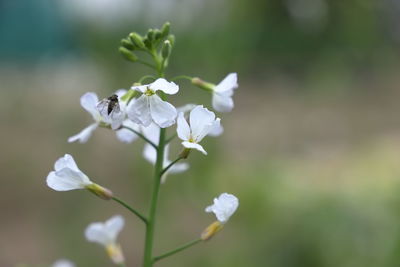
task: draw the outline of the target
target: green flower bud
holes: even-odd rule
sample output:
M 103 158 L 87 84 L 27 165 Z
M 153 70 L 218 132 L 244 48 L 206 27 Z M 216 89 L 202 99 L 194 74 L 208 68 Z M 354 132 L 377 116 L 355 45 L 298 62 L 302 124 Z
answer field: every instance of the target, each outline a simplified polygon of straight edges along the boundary
M 170 34 L 170 36 L 169 34 L 167 38 L 170 42 L 172 47 L 174 46 L 175 42 L 175 36 L 172 34 Z
M 150 42 L 154 41 L 155 37 L 155 34 L 154 29 L 149 29 L 146 36 L 147 38 Z
M 155 29 L 154 32 L 154 38 L 156 41 L 161 39 L 162 37 L 161 31 L 157 29 Z
M 161 29 L 161 37 L 163 38 L 167 36 L 168 36 L 170 29 L 170 24 L 169 22 L 165 22 Z
M 134 50 L 135 48 L 135 47 L 130 40 L 126 39 L 122 39 L 121 41 L 121 45 L 126 48 L 130 50 Z
M 124 47 L 120 47 L 119 50 L 120 53 L 128 60 L 132 62 L 136 62 L 138 59 L 138 57 L 132 52 L 126 48 Z
M 142 49 L 146 48 L 145 47 L 145 44 L 143 42 L 143 38 L 138 34 L 134 32 L 133 32 L 129 34 L 129 37 L 132 43 L 136 46 Z
M 172 48 L 171 44 L 169 40 L 165 40 L 162 47 L 161 54 L 164 59 L 168 59 L 171 53 Z

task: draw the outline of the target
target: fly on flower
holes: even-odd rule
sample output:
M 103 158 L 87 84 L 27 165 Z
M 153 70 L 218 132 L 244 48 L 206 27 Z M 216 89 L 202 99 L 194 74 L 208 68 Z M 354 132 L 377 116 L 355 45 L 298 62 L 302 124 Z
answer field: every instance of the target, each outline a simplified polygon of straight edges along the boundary
M 111 118 L 116 117 L 113 115 L 120 114 L 121 111 L 118 98 L 118 95 L 114 94 L 109 97 L 102 100 L 97 104 L 97 108 L 101 115 L 110 117 Z

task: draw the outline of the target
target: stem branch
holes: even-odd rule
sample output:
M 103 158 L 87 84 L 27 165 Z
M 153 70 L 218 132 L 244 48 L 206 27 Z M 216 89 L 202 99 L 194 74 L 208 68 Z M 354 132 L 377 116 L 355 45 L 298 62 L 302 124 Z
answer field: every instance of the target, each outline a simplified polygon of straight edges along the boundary
M 130 206 L 123 201 L 116 197 L 112 197 L 112 199 L 120 204 L 136 215 L 138 217 L 139 217 L 147 226 L 148 222 L 147 218 Z
M 155 257 L 153 261 L 155 262 L 162 259 L 170 256 L 175 254 L 192 246 L 202 241 L 202 239 L 196 239 L 181 246 L 168 252 L 156 257 Z

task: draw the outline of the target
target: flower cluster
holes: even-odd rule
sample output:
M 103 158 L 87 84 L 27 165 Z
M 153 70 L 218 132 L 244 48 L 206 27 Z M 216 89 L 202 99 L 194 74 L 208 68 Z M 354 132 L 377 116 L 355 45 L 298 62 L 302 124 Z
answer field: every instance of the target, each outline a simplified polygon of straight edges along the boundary
M 157 203 L 158 185 L 166 182 L 167 175 L 186 171 L 190 167 L 187 162 L 178 162 L 187 158 L 192 150 L 196 150 L 207 156 L 206 150 L 202 142 L 206 136 L 220 136 L 223 132 L 220 118 L 212 111 L 202 105 L 188 104 L 182 107 L 175 107 L 172 100 L 180 91 L 181 85 L 175 80 L 168 81 L 164 76 L 164 70 L 168 65 L 169 59 L 174 42 L 174 36 L 169 34 L 169 24 L 167 23 L 160 29 L 151 29 L 144 37 L 134 32 L 121 41 L 120 51 L 130 62 L 140 62 L 156 69 L 159 78 L 150 75 L 142 77 L 139 81 L 134 83 L 128 90 L 122 89 L 117 90 L 110 96 L 100 100 L 96 93 L 92 92 L 85 93 L 80 99 L 80 104 L 93 117 L 93 122 L 77 134 L 68 138 L 68 142 L 75 142 L 86 143 L 97 128 L 104 128 L 114 131 L 118 139 L 124 143 L 131 143 L 140 138 L 145 141 L 143 152 L 143 157 L 155 167 L 155 182 L 149 217 L 143 215 L 118 198 L 108 189 L 95 183 L 84 173 L 79 169 L 72 156 L 68 154 L 55 161 L 54 170 L 49 173 L 46 180 L 49 187 L 57 191 L 66 191 L 80 189 L 85 189 L 106 200 L 113 200 L 124 206 L 141 219 L 145 223 L 147 231 L 145 245 L 144 267 L 151 266 L 156 261 L 167 256 L 152 257 L 151 253 L 155 212 Z M 88 241 L 98 243 L 105 247 L 106 252 L 115 264 L 123 264 L 125 260 L 122 251 L 121 247 L 117 241 L 117 236 L 124 226 L 123 216 L 117 215 L 104 222 L 98 222 L 90 224 L 85 231 L 85 236 Z M 236 73 L 230 73 L 217 85 L 198 78 L 182 76 L 184 80 L 189 80 L 192 85 L 211 93 L 211 107 L 217 112 L 231 112 L 234 105 L 232 98 L 235 90 L 238 86 Z M 219 197 L 214 199 L 214 204 L 206 208 L 205 212 L 213 212 L 218 219 L 204 230 L 200 237 L 199 241 L 208 240 L 219 231 L 237 209 L 239 202 L 235 196 L 224 192 Z M 180 138 L 181 147 L 174 160 L 169 159 L 170 142 L 176 137 Z M 135 55 L 136 50 L 150 54 L 154 60 L 154 64 L 145 63 Z M 151 79 L 151 83 L 141 84 L 145 79 Z M 171 133 L 171 128 L 176 133 Z

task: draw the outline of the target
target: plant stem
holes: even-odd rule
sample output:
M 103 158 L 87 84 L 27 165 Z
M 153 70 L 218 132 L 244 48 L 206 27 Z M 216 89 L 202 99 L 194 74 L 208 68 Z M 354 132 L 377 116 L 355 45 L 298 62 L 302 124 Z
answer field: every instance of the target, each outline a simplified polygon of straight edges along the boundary
M 155 262 L 162 259 L 170 256 L 175 254 L 192 246 L 202 241 L 202 239 L 196 239 L 181 246 L 175 249 L 161 255 L 154 258 L 153 262 Z
M 159 143 L 157 151 L 157 156 L 154 173 L 154 182 L 152 195 L 151 199 L 150 210 L 148 218 L 148 223 L 146 229 L 145 241 L 144 258 L 144 262 L 143 267 L 152 267 L 153 263 L 152 258 L 152 254 L 154 234 L 154 230 L 156 219 L 156 212 L 159 192 L 161 179 L 161 174 L 163 167 L 164 152 L 165 140 L 165 136 L 166 130 L 163 128 L 160 129 Z
M 178 80 L 183 79 L 191 81 L 191 80 L 194 78 L 186 75 L 181 75 L 179 76 L 174 77 L 170 80 L 173 81 L 174 81 Z
M 158 147 L 158 146 L 146 137 L 141 133 L 127 126 L 122 125 L 121 128 L 123 128 L 131 131 L 140 137 L 145 141 L 155 148 L 157 151 Z
M 148 222 L 147 218 L 130 206 L 123 201 L 116 197 L 112 197 L 112 199 L 120 204 L 136 215 L 138 217 L 139 217 L 147 226 Z
M 157 79 L 153 76 L 151 75 L 147 75 L 143 76 L 142 78 L 140 78 L 138 82 L 142 84 L 145 80 L 150 79 L 154 80 L 153 81 Z
M 183 157 L 179 157 L 173 161 L 161 171 L 160 176 L 161 176 L 166 172 L 167 172 L 169 168 L 170 168 L 176 163 L 180 160 L 184 158 Z

